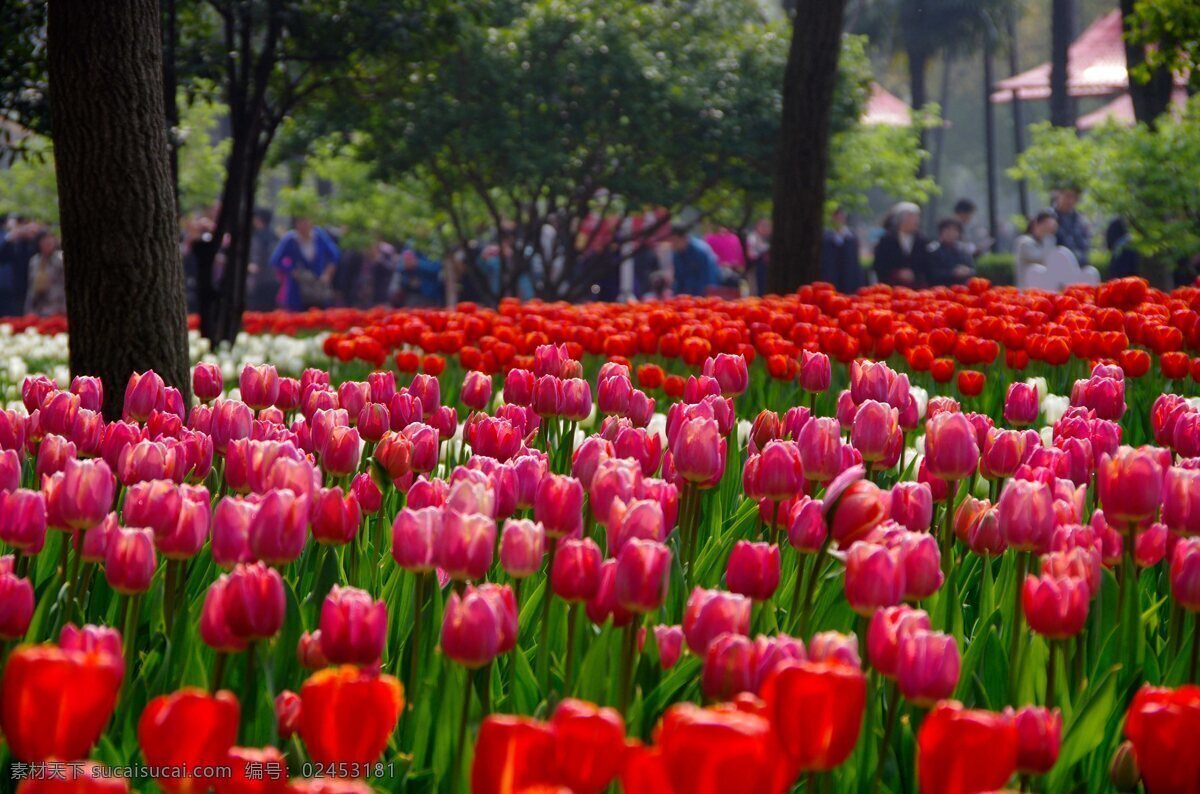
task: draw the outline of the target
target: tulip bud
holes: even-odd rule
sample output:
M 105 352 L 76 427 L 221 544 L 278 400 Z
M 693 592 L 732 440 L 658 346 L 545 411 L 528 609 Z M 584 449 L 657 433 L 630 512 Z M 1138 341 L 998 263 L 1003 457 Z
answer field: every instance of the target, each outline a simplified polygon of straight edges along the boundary
M 1122 794 L 1138 792 L 1141 776 L 1138 767 L 1136 754 L 1132 741 L 1125 741 L 1120 744 L 1115 752 L 1109 767 L 1109 778 L 1115 790 Z
M 403 508 L 397 515 L 392 525 L 392 555 L 398 565 L 407 570 L 417 573 L 427 573 L 435 568 L 435 548 L 442 531 L 443 513 L 438 507 Z
M 149 588 L 157 562 L 154 549 L 154 536 L 150 529 L 129 529 L 119 528 L 108 540 L 104 565 L 105 577 L 111 587 L 118 592 L 127 595 L 143 593 Z
M 1029 575 L 1024 581 L 1021 594 L 1023 611 L 1031 629 L 1049 639 L 1063 639 L 1077 635 L 1082 629 L 1087 618 L 1090 593 L 1086 581 L 1068 577 L 1054 578 Z
M 286 610 L 286 597 L 281 576 L 277 570 L 267 567 L 262 561 L 251 564 L 238 564 L 227 577 L 224 587 L 224 603 L 227 624 L 235 636 L 247 641 L 270 639 L 281 629 Z
M 474 371 L 469 371 L 465 374 L 460 395 L 460 399 L 465 406 L 475 411 L 482 411 L 486 409 L 491 400 L 493 385 L 491 377 L 484 372 Z
M 275 698 L 275 707 L 277 731 L 281 741 L 288 741 L 299 729 L 302 703 L 299 695 L 289 690 L 284 690 Z
M 829 357 L 824 353 L 815 353 L 802 349 L 801 354 L 799 374 L 798 378 L 800 387 L 805 391 L 813 393 L 820 393 L 829 390 L 831 378 L 831 366 Z
M 453 580 L 476 580 L 484 578 L 492 563 L 496 537 L 496 528 L 494 520 L 488 516 L 476 513 L 464 514 L 449 509 L 444 513 L 441 531 L 436 540 L 436 561 Z
M 1039 405 L 1037 389 L 1033 384 L 1014 382 L 1009 387 L 1006 395 L 1003 412 L 1005 421 L 1015 427 L 1023 427 L 1031 425 L 1037 420 Z
M 21 639 L 25 637 L 32 619 L 34 608 L 34 592 L 29 579 L 17 577 L 14 573 L 0 573 L 0 639 L 7 641 Z
M 672 626 L 657 623 L 653 628 L 653 632 L 661 666 L 664 670 L 671 669 L 678 661 L 682 652 L 682 647 L 684 640 L 684 634 L 681 626 L 676 625 Z
M 282 565 L 293 561 L 299 557 L 307 541 L 310 499 L 306 496 L 296 496 L 293 491 L 285 489 L 272 489 L 263 499 L 250 521 L 248 529 L 248 545 L 254 557 L 272 565 Z
M 726 573 L 726 584 L 732 592 L 743 595 L 754 601 L 767 601 L 773 596 L 779 584 L 780 572 L 780 554 L 778 546 L 765 543 L 754 543 L 740 539 L 734 545 L 728 561 Z
M 199 627 L 200 635 L 205 644 L 219 652 L 228 653 L 239 652 L 246 649 L 246 641 L 232 631 L 229 625 L 225 604 L 225 593 L 229 576 L 222 575 L 211 584 L 206 592 Z
M 642 613 L 657 609 L 662 605 L 668 589 L 671 557 L 671 551 L 661 543 L 634 539 L 623 547 L 617 561 L 613 584 L 616 602 L 620 607 L 631 612 Z
M 313 536 L 319 543 L 340 545 L 352 542 L 357 535 L 362 518 L 361 511 L 357 498 L 354 493 L 344 494 L 340 488 L 321 488 L 316 491 L 312 500 L 311 515 Z
M 925 483 L 902 481 L 893 486 L 890 493 L 890 518 L 913 532 L 923 532 L 929 529 L 932 521 L 933 502 L 931 489 Z
M 603 558 L 598 545 L 589 538 L 578 540 L 565 538 L 559 540 L 551 573 L 551 586 L 554 594 L 569 602 L 582 602 L 593 598 L 599 585 L 599 569 Z
M 471 669 L 481 667 L 491 661 L 500 653 L 502 616 L 498 614 L 494 602 L 475 588 L 468 586 L 464 595 L 452 592 L 446 604 L 441 632 L 441 651 L 450 659 Z
M 144 373 L 132 373 L 127 383 L 124 399 L 124 414 L 139 422 L 144 422 L 148 417 L 152 409 L 156 408 L 160 400 L 165 385 L 161 377 L 152 370 L 148 370 Z
M 220 396 L 223 390 L 223 377 L 219 366 L 213 363 L 199 362 L 193 370 L 192 377 L 193 394 L 203 403 L 207 403 Z
M 505 523 L 501 537 L 500 548 L 500 557 L 501 565 L 510 576 L 517 579 L 528 578 L 540 569 L 545 550 L 545 532 L 540 523 L 528 520 L 510 520 Z
M 311 671 L 316 671 L 331 666 L 322 649 L 322 631 L 318 629 L 314 631 L 302 633 L 298 641 L 296 652 L 298 662 L 303 669 Z
M 701 682 L 701 690 L 707 698 L 718 700 L 729 700 L 739 693 L 751 691 L 754 685 L 756 666 L 755 644 L 748 638 L 737 634 L 723 633 L 714 638 L 705 651 Z
M 46 540 L 47 520 L 45 497 L 41 492 L 22 489 L 18 489 L 7 493 L 0 493 L 0 540 L 27 555 L 35 555 L 41 551 Z
M 869 542 L 859 541 L 851 546 L 846 558 L 845 591 L 847 600 L 854 611 L 865 617 L 870 617 L 876 609 L 901 603 L 905 593 L 904 567 L 897 552 Z
M 1042 775 L 1048 773 L 1057 761 L 1061 744 L 1062 720 L 1061 713 L 1056 709 L 1051 710 L 1043 707 L 1025 706 L 1015 711 L 1013 718 L 1018 736 L 1017 770 L 1024 775 Z
M 881 608 L 875 612 L 870 621 L 867 639 L 868 655 L 872 665 L 885 677 L 894 679 L 897 673 L 900 643 L 907 634 L 919 630 L 930 630 L 931 626 L 928 614 L 924 611 L 904 605 Z
M 906 633 L 900 641 L 897 668 L 897 684 L 905 699 L 927 709 L 938 701 L 950 697 L 958 682 L 961 661 L 956 643 L 953 637 L 947 634 L 921 629 L 917 629 Z
M 343 588 L 335 584 L 322 605 L 320 617 L 320 647 L 323 655 L 331 664 L 353 664 L 364 666 L 378 665 L 381 659 L 387 631 L 387 610 L 383 601 L 375 601 L 367 592 L 351 587 Z

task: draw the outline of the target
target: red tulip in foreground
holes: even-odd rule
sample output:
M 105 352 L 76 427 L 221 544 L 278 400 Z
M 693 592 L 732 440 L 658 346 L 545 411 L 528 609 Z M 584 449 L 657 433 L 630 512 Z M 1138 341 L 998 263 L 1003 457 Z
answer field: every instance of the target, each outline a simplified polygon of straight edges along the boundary
M 917 738 L 918 750 L 917 763 L 921 794 L 970 794 L 1003 788 L 1016 771 L 1019 745 L 1018 732 L 1011 717 L 981 710 L 966 709 L 956 702 L 948 701 L 935 707 L 924 719 Z
M 1195 737 L 1200 733 L 1200 686 L 1184 686 L 1175 690 L 1145 686 L 1135 696 L 1126 717 L 1124 732 L 1133 745 L 1137 766 L 1148 794 L 1195 794 L 1200 791 L 1200 756 L 1195 751 Z
M 224 691 L 211 695 L 201 690 L 183 689 L 154 699 L 145 708 L 138 723 L 138 738 L 145 760 L 153 768 L 191 772 L 202 767 L 215 767 L 223 762 L 236 741 L 239 723 L 239 703 L 232 693 Z M 156 781 L 167 791 L 200 792 L 213 785 L 214 781 L 183 776 L 177 777 L 169 771 Z
M 320 764 L 342 764 L 361 770 L 378 761 L 399 718 L 404 702 L 402 685 L 391 675 L 372 673 L 350 665 L 327 669 L 313 674 L 303 685 L 300 692 L 301 710 L 299 733 L 312 760 Z

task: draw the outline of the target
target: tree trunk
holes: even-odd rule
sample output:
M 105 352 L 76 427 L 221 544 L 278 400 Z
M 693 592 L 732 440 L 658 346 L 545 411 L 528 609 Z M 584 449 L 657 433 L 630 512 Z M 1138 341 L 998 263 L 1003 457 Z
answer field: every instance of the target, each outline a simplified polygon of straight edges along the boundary
M 1017 20 L 1017 10 L 1015 4 L 1010 6 L 1005 18 L 1008 36 L 1009 74 L 1014 76 L 1020 73 L 1019 42 Z M 1014 141 L 1014 161 L 1024 152 L 1024 124 L 1022 103 L 1020 98 L 1014 90 L 1011 105 Z M 1027 182 L 1022 179 L 1017 182 L 1019 205 L 1021 216 L 1027 219 L 1030 214 Z
M 942 55 L 942 69 L 939 102 L 940 125 L 935 129 L 933 137 L 934 145 L 929 161 L 930 165 L 930 175 L 934 183 L 940 186 L 946 141 L 946 120 L 949 116 L 951 80 L 951 75 L 954 59 L 950 52 L 946 51 Z M 932 234 L 936 232 L 936 225 L 939 219 L 939 195 L 935 191 L 929 198 L 924 220 L 924 225 L 928 233 Z
M 907 54 L 911 100 L 911 104 L 914 110 L 923 110 L 928 103 L 927 77 L 929 57 L 928 52 L 917 50 L 910 50 Z M 919 142 L 919 149 L 929 151 L 928 132 L 922 125 L 918 130 Z M 918 176 L 922 177 L 927 176 L 929 164 L 927 160 L 923 158 L 918 167 Z
M 1075 35 L 1074 24 L 1074 0 L 1052 0 L 1051 40 L 1052 44 L 1050 86 L 1051 90 L 1050 105 L 1050 121 L 1054 126 L 1070 127 L 1075 125 L 1074 103 L 1069 94 L 1069 49 Z
M 842 29 L 846 0 L 798 0 L 796 7 L 791 42 L 784 78 L 781 135 L 774 189 L 772 248 L 767 276 L 768 292 L 787 293 L 818 278 L 831 135 L 832 107 L 841 47 Z
M 982 96 L 983 108 L 985 168 L 987 201 L 987 215 L 989 236 L 992 241 L 996 241 L 998 234 L 998 206 L 995 119 L 995 109 L 990 96 L 995 79 L 994 72 L 994 59 L 995 41 L 993 32 L 989 29 L 985 34 L 983 57 L 983 84 Z
M 1144 45 L 1131 43 L 1127 39 L 1125 44 L 1129 89 L 1136 120 L 1153 126 L 1158 118 L 1170 108 L 1175 79 L 1169 69 L 1159 68 L 1152 71 L 1147 81 L 1143 82 L 1134 76 L 1134 69 L 1146 62 L 1146 54 Z M 1121 0 L 1120 6 L 1123 17 L 1128 21 L 1134 12 L 1135 0 Z
M 177 78 L 176 57 L 178 30 L 176 0 L 164 0 L 163 17 L 163 88 L 165 115 L 168 132 L 168 141 L 171 181 L 177 215 L 180 214 L 179 175 L 179 157 L 177 132 L 180 125 L 180 118 L 177 97 L 178 82 Z
M 70 330 L 69 347 L 72 373 L 101 376 L 105 388 L 104 415 L 111 419 L 120 415 L 126 383 L 133 372 L 153 369 L 190 402 L 190 387 L 186 311 L 176 212 L 170 174 L 164 105 L 158 0 L 94 3 L 87 0 L 50 0 L 47 37 L 51 109 Z

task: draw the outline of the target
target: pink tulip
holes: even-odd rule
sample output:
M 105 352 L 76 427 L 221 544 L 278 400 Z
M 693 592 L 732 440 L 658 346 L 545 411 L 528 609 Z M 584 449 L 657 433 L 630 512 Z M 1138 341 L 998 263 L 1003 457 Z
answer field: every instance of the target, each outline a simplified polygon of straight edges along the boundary
M 122 675 L 125 668 L 125 661 L 123 657 L 123 645 L 120 633 L 115 629 L 109 627 L 86 624 L 81 627 L 68 622 L 63 627 L 59 637 L 59 647 L 68 651 L 80 651 L 105 657 L 109 660 L 118 664 Z
M 351 587 L 341 587 L 335 584 L 323 603 L 320 615 L 320 648 L 323 656 L 332 664 L 353 664 L 363 666 L 374 666 L 380 662 L 387 633 L 387 609 L 383 601 L 376 601 L 367 592 Z
M 609 554 L 615 558 L 626 543 L 635 538 L 662 542 L 670 530 L 666 525 L 661 504 L 653 499 L 635 499 L 627 504 L 619 498 L 615 498 L 609 510 L 607 525 L 607 545 Z
M 260 562 L 250 564 L 238 564 L 227 576 L 224 587 L 224 603 L 227 624 L 234 635 L 245 641 L 255 641 L 269 639 L 279 632 L 284 620 L 286 609 L 286 597 L 282 579 L 278 571 Z
M 929 630 L 931 626 L 928 614 L 924 611 L 905 605 L 900 605 L 878 609 L 870 620 L 867 638 L 868 652 L 871 663 L 879 673 L 885 677 L 894 679 L 897 673 L 900 643 L 907 634 L 917 630 Z
M 804 425 L 796 441 L 800 455 L 802 470 L 808 480 L 824 483 L 833 480 L 841 470 L 841 449 L 843 445 L 840 426 L 837 420 L 824 417 L 816 417 Z
M 997 504 L 999 527 L 1009 546 L 1021 551 L 1033 551 L 1041 553 L 1047 550 L 1055 525 L 1052 493 L 1043 484 L 1026 480 L 1014 479 L 1008 481 Z
M 496 528 L 494 520 L 489 516 L 478 514 L 463 514 L 448 509 L 443 516 L 442 531 L 436 539 L 436 559 L 439 566 L 444 569 L 452 580 L 482 580 L 491 566 L 496 542 Z
M 1180 535 L 1200 535 L 1200 470 L 1182 468 L 1173 466 L 1166 470 L 1164 480 L 1161 518 L 1168 528 Z
M 951 696 L 958 682 L 961 662 L 955 638 L 947 634 L 921 629 L 907 631 L 900 641 L 896 674 L 897 685 L 905 699 L 924 708 L 929 708 L 938 701 Z
M 352 493 L 345 493 L 339 488 L 320 488 L 314 494 L 310 509 L 313 537 L 319 543 L 340 545 L 352 542 L 357 535 L 362 518 L 361 510 L 356 496 Z
M 465 374 L 460 394 L 460 400 L 468 408 L 474 411 L 482 411 L 486 409 L 491 400 L 493 386 L 492 377 L 483 372 L 472 370 Z
M 535 493 L 534 514 L 535 519 L 544 525 L 548 538 L 577 535 L 582 531 L 583 519 L 583 487 L 578 478 L 549 474 L 539 484 Z
M 941 557 L 937 539 L 929 534 L 909 532 L 905 534 L 899 548 L 904 569 L 905 594 L 904 599 L 910 602 L 917 602 L 929 597 L 941 587 L 944 578 L 941 566 Z
M 376 371 L 368 374 L 367 381 L 370 391 L 370 401 L 376 403 L 387 404 L 396 392 L 396 384 L 395 373 L 391 371 Z
M 1031 425 L 1037 420 L 1039 409 L 1037 388 L 1030 384 L 1017 382 L 1010 385 L 1006 394 L 1003 412 L 1005 421 L 1015 427 L 1023 427 Z
M 925 459 L 930 475 L 949 482 L 956 482 L 966 479 L 977 467 L 979 460 L 978 434 L 965 415 L 957 413 L 941 413 L 926 422 Z
M 852 423 L 850 442 L 861 453 L 864 461 L 871 463 L 879 461 L 886 457 L 896 437 L 900 435 L 899 420 L 899 412 L 884 403 L 873 400 L 866 400 L 858 406 Z
M 382 507 L 382 493 L 368 472 L 362 472 L 354 477 L 351 484 L 351 491 L 357 500 L 362 513 L 366 515 L 376 515 Z
M 702 489 L 715 487 L 724 474 L 726 459 L 726 441 L 720 434 L 717 422 L 712 419 L 691 419 L 683 422 L 671 444 L 671 451 L 676 471 L 680 477 Z
M 34 592 L 29 579 L 17 577 L 14 573 L 0 573 L 0 639 L 7 641 L 23 639 L 28 631 L 34 611 Z
M 37 460 L 35 466 L 35 475 L 39 480 L 44 477 L 52 475 L 63 470 L 67 461 L 78 458 L 76 445 L 62 436 L 52 434 L 48 434 L 43 439 L 38 448 Z
M 598 626 L 602 626 L 611 616 L 614 627 L 621 628 L 632 622 L 633 614 L 624 608 L 617 602 L 615 585 L 618 560 L 610 558 L 602 563 L 600 569 L 599 584 L 595 595 L 588 602 L 585 609 L 588 619 Z
M 812 662 L 828 662 L 857 669 L 862 668 L 858 650 L 858 641 L 855 634 L 844 634 L 834 631 L 819 632 L 812 637 L 808 644 L 808 660 Z
M 478 668 L 492 661 L 500 652 L 502 629 L 502 617 L 497 611 L 493 601 L 469 585 L 464 595 L 452 592 L 445 606 L 440 642 L 442 652 L 450 659 L 470 669 Z
M 167 559 L 176 560 L 190 559 L 200 552 L 208 538 L 212 519 L 208 490 L 201 487 L 183 486 L 185 490 L 176 521 L 162 534 L 155 533 L 155 542 L 159 552 Z
M 910 481 L 902 481 L 893 486 L 890 493 L 890 518 L 913 532 L 922 532 L 928 530 L 932 521 L 933 502 L 931 490 L 927 484 Z
M 404 569 L 417 573 L 427 573 L 433 570 L 436 564 L 436 548 L 442 533 L 443 515 L 441 509 L 434 507 L 427 507 L 416 509 L 407 506 L 398 513 L 392 525 L 392 555 L 397 564 Z
M 805 661 L 807 657 L 803 643 L 798 639 L 782 634 L 771 637 L 760 635 L 755 639 L 755 661 L 756 669 L 754 679 L 753 691 L 757 693 L 762 691 L 763 685 L 780 666 L 792 661 Z
M 45 498 L 41 492 L 23 489 L 18 489 L 0 495 L 0 540 L 27 555 L 34 555 L 40 552 L 46 542 L 47 520 Z
M 748 366 L 744 356 L 721 353 L 706 360 L 703 366 L 703 374 L 714 378 L 719 385 L 721 395 L 725 397 L 735 397 L 745 392 L 748 387 L 749 379 Z
M 1162 459 L 1149 447 L 1121 447 L 1115 456 L 1102 455 L 1098 462 L 1096 473 L 1098 494 L 1106 516 L 1110 522 L 1130 524 L 1153 516 L 1163 501 L 1164 467 Z
M 112 507 L 115 491 L 115 482 L 110 469 L 103 460 L 92 460 L 86 461 L 68 460 L 63 469 L 61 482 L 55 494 L 57 513 L 68 526 L 74 529 L 87 529 L 101 522 Z
M 617 432 L 613 442 L 615 457 L 633 459 L 638 463 L 644 476 L 651 477 L 658 471 L 663 457 L 662 437 L 656 433 L 647 432 L 644 428 L 624 427 Z
M 266 494 L 251 520 L 248 530 L 248 541 L 250 550 L 254 557 L 272 565 L 283 565 L 293 561 L 299 557 L 307 539 L 310 499 L 306 496 L 296 496 L 291 490 L 275 489 Z
M 207 403 L 220 396 L 223 391 L 223 379 L 221 371 L 217 364 L 202 362 L 196 365 L 192 374 L 192 385 L 195 396 L 203 403 Z
M 588 537 L 580 540 L 564 538 L 557 541 L 558 547 L 555 554 L 550 580 L 553 593 L 567 602 L 581 602 L 589 600 L 594 596 L 599 585 L 599 571 L 602 560 L 602 556 L 598 545 Z
M 446 481 L 441 479 L 435 479 L 431 480 L 422 475 L 409 487 L 407 495 L 407 506 L 414 509 L 419 509 L 425 507 L 441 507 L 445 505 L 449 492 L 449 487 Z
M 589 491 L 589 501 L 593 516 L 598 522 L 607 523 L 612 506 L 618 500 L 628 503 L 632 501 L 641 490 L 643 475 L 641 468 L 635 461 L 618 458 L 604 458 L 597 467 Z
M 228 496 L 221 499 L 217 504 L 213 514 L 212 525 L 212 553 L 214 561 L 219 567 L 230 568 L 238 563 L 249 562 L 254 559 L 249 546 L 249 534 L 250 526 L 258 509 L 258 503 Z
M 57 383 L 46 376 L 41 374 L 28 376 L 23 380 L 21 385 L 22 401 L 27 411 L 31 414 L 40 408 L 47 395 L 58 390 Z
M 1044 775 L 1052 769 L 1057 761 L 1061 747 L 1062 719 L 1060 710 L 1034 706 L 1024 706 L 1011 713 L 1018 737 L 1017 770 L 1023 775 Z
M 987 433 L 983 446 L 980 461 L 980 474 L 986 479 L 990 480 L 1011 478 L 1026 456 L 1026 439 L 1023 433 L 1013 430 L 1004 430 L 992 428 Z
M 706 590 L 696 586 L 689 597 L 683 620 L 683 630 L 689 648 L 698 655 L 703 655 L 711 643 L 719 634 L 730 633 L 748 635 L 752 604 L 750 599 L 739 594 L 717 590 Z
M 729 700 L 739 693 L 751 691 L 754 687 L 756 668 L 755 644 L 748 638 L 737 634 L 723 633 L 715 638 L 705 651 L 701 679 L 701 689 L 705 697 L 716 700 Z
M 279 388 L 279 377 L 276 369 L 273 365 L 265 364 L 256 366 L 248 364 L 242 370 L 239 380 L 239 388 L 242 400 L 253 409 L 258 410 L 274 404 L 278 398 Z
M 823 353 L 814 353 L 807 350 L 802 350 L 798 380 L 801 388 L 805 391 L 815 393 L 825 392 L 829 389 L 831 378 L 831 366 L 829 357 Z
M 431 415 L 441 405 L 440 382 L 436 377 L 423 373 L 415 376 L 408 388 L 409 393 L 418 399 L 425 415 Z
M 530 406 L 533 400 L 535 377 L 534 373 L 528 370 L 513 368 L 506 373 L 503 390 L 503 396 L 506 403 L 524 406 Z
M 754 543 L 740 539 L 734 545 L 728 561 L 726 573 L 726 583 L 731 591 L 759 602 L 768 600 L 774 595 L 779 583 L 780 573 L 780 554 L 778 546 L 765 543 Z
M 509 460 L 518 454 L 522 446 L 522 436 L 509 420 L 477 414 L 474 420 L 466 426 L 470 428 L 467 440 L 475 454 L 491 457 L 503 462 Z
M 1200 614 L 1200 538 L 1188 538 L 1179 541 L 1175 546 L 1171 559 L 1170 572 L 1170 581 L 1172 595 L 1182 608 Z
M 601 378 L 598 383 L 596 403 L 599 412 L 607 415 L 624 416 L 629 412 L 630 402 L 633 391 L 633 386 L 628 376 L 612 376 L 605 378 Z
M 152 370 L 148 370 L 144 373 L 132 373 L 127 383 L 124 398 L 124 415 L 138 422 L 144 422 L 148 417 L 152 409 L 156 408 L 160 400 L 165 385 L 161 377 Z
M 397 431 L 401 430 L 408 425 L 414 422 L 422 422 L 427 415 L 421 402 L 416 395 L 406 391 L 401 391 L 394 394 L 388 404 L 392 431 Z
M 1024 581 L 1021 594 L 1023 611 L 1030 627 L 1033 631 L 1050 639 L 1063 639 L 1077 635 L 1082 630 L 1087 618 L 1090 592 L 1086 581 L 1068 577 L 1056 578 L 1028 575 Z
M 847 600 L 854 611 L 869 618 L 877 608 L 897 605 L 903 601 L 905 593 L 905 576 L 904 567 L 898 552 L 876 544 L 860 541 L 851 546 L 846 558 L 845 591 Z
M 501 565 L 508 575 L 519 580 L 531 576 L 540 569 L 545 552 L 545 531 L 541 524 L 530 520 L 510 520 L 505 523 L 502 533 L 499 552 Z
M 671 553 L 667 547 L 658 542 L 633 539 L 625 545 L 618 556 L 613 585 L 616 603 L 628 612 L 642 613 L 654 610 L 661 606 L 666 597 L 669 581 Z
M 790 505 L 787 518 L 787 524 L 789 544 L 800 553 L 810 554 L 818 552 L 825 543 L 829 533 L 824 516 L 823 502 L 802 496 Z
M 253 422 L 253 415 L 249 406 L 240 402 L 218 399 L 213 404 L 211 430 L 215 450 L 223 456 L 230 441 L 249 437 Z
M 118 592 L 127 595 L 142 593 L 149 589 L 157 561 L 155 554 L 153 533 L 148 529 L 127 529 L 119 528 L 108 540 L 104 565 L 105 577 L 111 587 Z
M 200 635 L 205 644 L 219 652 L 228 653 L 239 652 L 246 649 L 246 641 L 233 632 L 229 625 L 225 604 L 225 593 L 229 577 L 223 574 L 211 584 L 206 592 L 201 614 L 199 629 Z

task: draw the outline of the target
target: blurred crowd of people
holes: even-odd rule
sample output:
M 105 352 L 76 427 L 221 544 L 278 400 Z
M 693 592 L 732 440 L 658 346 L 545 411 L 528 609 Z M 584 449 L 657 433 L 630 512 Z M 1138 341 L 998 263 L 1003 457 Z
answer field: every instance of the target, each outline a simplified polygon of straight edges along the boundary
M 300 310 L 312 307 L 437 306 L 468 300 L 491 304 L 503 294 L 609 301 L 651 300 L 680 295 L 714 295 L 729 297 L 764 292 L 771 237 L 770 220 L 758 219 L 749 228 L 734 230 L 654 210 L 620 221 L 593 215 L 582 221 L 574 239 L 576 257 L 567 264 L 561 246 L 554 246 L 557 230 L 547 223 L 538 240 L 521 241 L 512 226 L 480 231 L 472 244 L 445 252 L 426 251 L 413 242 L 392 243 L 377 236 L 351 245 L 351 235 L 315 224 L 311 218 L 298 217 L 283 225 L 268 208 L 255 211 L 247 272 L 246 308 L 253 311 Z M 1026 230 L 1009 245 L 998 245 L 976 219 L 976 203 L 964 198 L 933 226 L 937 236 L 927 238 L 920 206 L 906 201 L 894 205 L 877 228 L 854 227 L 845 209 L 834 211 L 823 235 L 819 277 L 846 294 L 873 283 L 918 287 L 962 285 L 975 276 L 978 256 L 1012 246 L 1014 281 L 1020 286 L 1022 272 L 1065 247 L 1085 270 L 1092 260 L 1092 230 L 1079 208 L 1079 192 L 1064 189 L 1054 194 L 1052 205 L 1030 217 Z M 63 257 L 54 230 L 37 220 L 13 215 L 0 224 L 0 316 L 63 314 L 66 309 Z M 197 310 L 197 245 L 212 240 L 216 208 L 188 219 L 180 236 L 190 312 Z M 1116 218 L 1103 235 L 1109 252 L 1108 278 L 1138 275 L 1142 263 L 1125 224 Z M 218 279 L 230 244 L 227 238 L 218 249 L 214 270 Z M 576 292 L 553 291 L 554 284 L 571 284 Z M 1195 278 L 1191 269 L 1175 280 Z
M 49 316 L 65 313 L 66 305 L 64 266 L 58 239 L 51 227 L 36 220 L 21 216 L 13 216 L 0 222 L 0 316 L 38 315 Z

